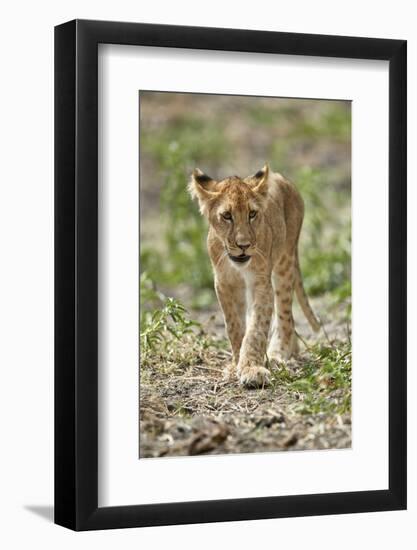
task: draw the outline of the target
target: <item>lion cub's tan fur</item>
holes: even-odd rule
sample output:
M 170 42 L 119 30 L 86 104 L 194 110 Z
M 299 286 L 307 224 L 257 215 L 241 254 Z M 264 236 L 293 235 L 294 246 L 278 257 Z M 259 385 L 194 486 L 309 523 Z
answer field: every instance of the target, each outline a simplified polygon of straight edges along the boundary
M 214 272 L 215 288 L 223 313 L 233 353 L 233 366 L 242 384 L 249 386 L 259 386 L 268 382 L 269 371 L 265 367 L 265 352 L 271 360 L 286 360 L 298 351 L 292 308 L 294 290 L 305 315 L 314 330 L 318 330 L 319 324 L 312 311 L 303 287 L 298 258 L 298 241 L 304 214 L 304 202 L 295 186 L 278 173 L 272 173 L 266 166 L 253 176 L 242 179 L 236 176 L 229 177 L 221 181 L 215 181 L 197 169 L 193 173 L 189 187 L 192 196 L 198 199 L 201 211 L 209 220 L 208 249 Z

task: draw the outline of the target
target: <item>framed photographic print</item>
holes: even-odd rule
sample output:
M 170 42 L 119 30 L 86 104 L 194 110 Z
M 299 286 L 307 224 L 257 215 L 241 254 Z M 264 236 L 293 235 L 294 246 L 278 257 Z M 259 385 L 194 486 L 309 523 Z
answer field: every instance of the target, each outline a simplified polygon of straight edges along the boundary
M 406 41 L 394 40 L 76 20 L 55 28 L 55 521 L 73 530 L 83 530 L 392 510 L 406 508 Z

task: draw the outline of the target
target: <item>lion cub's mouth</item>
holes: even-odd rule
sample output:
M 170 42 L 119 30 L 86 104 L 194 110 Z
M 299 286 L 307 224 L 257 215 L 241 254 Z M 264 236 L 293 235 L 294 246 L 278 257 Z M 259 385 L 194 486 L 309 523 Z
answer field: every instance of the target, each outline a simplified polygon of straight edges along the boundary
M 244 263 L 250 260 L 251 256 L 250 255 L 242 254 L 238 256 L 236 256 L 229 254 L 229 258 L 233 261 L 239 263 Z

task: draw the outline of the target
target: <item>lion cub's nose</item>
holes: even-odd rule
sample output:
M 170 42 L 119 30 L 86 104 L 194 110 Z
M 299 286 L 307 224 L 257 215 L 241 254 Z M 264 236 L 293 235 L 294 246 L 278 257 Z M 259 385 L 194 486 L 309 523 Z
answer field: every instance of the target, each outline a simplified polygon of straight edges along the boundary
M 241 243 L 237 243 L 237 245 L 244 253 L 250 246 L 250 244 L 248 243 L 241 244 L 243 243 Z

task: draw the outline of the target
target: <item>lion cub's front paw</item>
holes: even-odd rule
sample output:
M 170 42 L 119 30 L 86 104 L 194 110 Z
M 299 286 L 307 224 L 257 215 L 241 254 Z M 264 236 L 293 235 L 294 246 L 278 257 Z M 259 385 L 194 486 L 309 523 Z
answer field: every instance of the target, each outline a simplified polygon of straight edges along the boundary
M 239 375 L 239 379 L 241 384 L 247 387 L 262 387 L 268 384 L 270 380 L 270 372 L 266 368 L 258 366 L 248 366 L 241 369 Z

